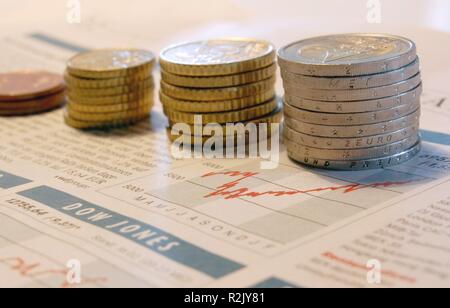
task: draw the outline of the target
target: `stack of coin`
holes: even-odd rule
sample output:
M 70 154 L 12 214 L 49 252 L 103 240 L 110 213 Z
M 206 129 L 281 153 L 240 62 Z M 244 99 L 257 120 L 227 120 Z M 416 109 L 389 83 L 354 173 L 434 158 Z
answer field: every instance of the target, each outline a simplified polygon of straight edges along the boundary
M 276 54 L 274 46 L 268 42 L 250 39 L 231 38 L 195 42 L 168 47 L 160 53 L 160 61 L 162 76 L 160 98 L 171 126 L 177 123 L 185 123 L 191 125 L 199 125 L 195 121 L 196 116 L 201 116 L 203 125 L 214 123 L 220 124 L 224 128 L 225 123 L 279 123 L 281 119 L 281 105 L 275 94 L 276 68 L 275 58 Z M 196 137 L 209 138 L 208 134 L 196 135 Z M 227 133 L 223 128 L 224 137 Z M 179 136 L 173 136 L 172 140 Z
M 14 116 L 34 114 L 54 109 L 63 105 L 64 101 L 64 81 L 61 75 L 43 71 L 20 71 L 0 74 L 0 116 Z
M 316 167 L 341 170 L 359 170 L 388 167 L 407 161 L 420 151 L 421 144 L 419 132 L 420 102 L 422 84 L 415 44 L 410 40 L 396 36 L 369 34 L 344 34 L 307 39 L 289 45 L 279 50 L 278 56 L 285 88 L 285 135 L 289 157 L 301 163 Z
M 109 128 L 133 124 L 149 117 L 154 101 L 153 95 L 154 83 L 152 72 L 155 60 L 154 56 L 150 51 L 131 49 L 106 49 L 92 51 L 79 54 L 68 61 L 65 77 L 68 101 L 65 117 L 66 123 L 72 127 L 81 129 L 104 128 Z

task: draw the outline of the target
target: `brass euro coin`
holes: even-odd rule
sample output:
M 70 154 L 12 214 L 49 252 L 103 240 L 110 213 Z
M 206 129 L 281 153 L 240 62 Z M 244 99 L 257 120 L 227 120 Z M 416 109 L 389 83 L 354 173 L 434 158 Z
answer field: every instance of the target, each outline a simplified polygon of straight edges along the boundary
M 218 76 L 231 75 L 250 71 L 254 71 L 268 66 L 275 62 L 275 47 L 271 44 L 265 41 L 242 38 L 230 38 L 228 39 L 218 39 L 186 43 L 178 45 L 171 46 L 163 50 L 160 55 L 160 64 L 163 71 L 173 74 L 184 76 Z
M 122 77 L 111 78 L 105 79 L 93 79 L 76 77 L 71 75 L 66 71 L 64 77 L 66 83 L 68 87 L 72 88 L 85 89 L 99 89 L 116 87 L 125 86 L 133 84 L 137 84 L 147 79 L 152 78 L 152 75 L 147 72 L 139 74 L 139 73 L 133 75 Z
M 67 91 L 71 94 L 81 97 L 100 97 L 120 95 L 142 91 L 151 91 L 154 89 L 154 85 L 153 78 L 148 78 L 138 83 L 127 85 L 113 87 L 107 88 L 89 89 L 85 89 L 69 87 Z
M 237 87 L 233 87 L 212 89 L 201 89 L 203 90 L 188 88 L 183 88 L 170 85 L 162 81 L 161 84 L 161 91 L 166 95 L 178 99 L 192 101 L 214 101 L 227 100 L 246 97 L 269 91 L 270 89 L 274 87 L 276 79 L 274 76 L 269 79 L 255 83 Z
M 67 107 L 71 110 L 82 113 L 92 113 L 90 114 L 121 112 L 133 110 L 141 108 L 142 107 L 149 106 L 153 107 L 154 103 L 153 99 L 149 99 L 145 100 L 137 101 L 124 104 L 102 105 L 98 106 L 92 105 L 82 105 L 75 102 L 69 101 Z
M 254 83 L 268 79 L 276 74 L 277 67 L 275 63 L 267 67 L 256 71 L 252 71 L 239 74 L 214 77 L 193 77 L 176 75 L 163 71 L 161 73 L 162 80 L 166 83 L 174 86 L 194 88 L 221 88 L 237 86 Z
M 238 141 L 243 139 L 247 145 L 251 140 L 249 132 L 241 134 L 235 133 L 230 135 L 222 134 L 221 128 L 217 126 L 217 129 L 209 135 L 207 134 L 198 136 L 185 134 L 172 134 L 172 129 L 167 127 L 167 133 L 168 137 L 171 142 L 182 142 L 186 144 L 205 144 L 209 140 L 214 139 L 217 137 L 221 138 L 225 146 L 230 138 L 233 138 L 235 147 Z M 266 128 L 261 129 L 257 127 L 254 133 L 255 139 L 254 141 L 258 142 L 264 139 L 269 140 L 271 139 L 270 125 L 267 130 Z M 264 136 L 261 138 L 259 137 Z M 217 133 L 217 135 L 214 134 Z
M 271 90 L 251 96 L 230 100 L 202 102 L 204 101 L 197 102 L 180 100 L 172 98 L 160 92 L 160 100 L 165 108 L 182 112 L 195 113 L 209 113 L 230 111 L 243 109 L 258 105 L 274 98 L 275 96 L 275 89 L 271 89 Z
M 144 114 L 135 118 L 122 119 L 118 119 L 113 121 L 107 120 L 109 121 L 88 121 L 75 119 L 66 113 L 64 116 L 64 120 L 67 125 L 74 128 L 79 129 L 109 129 L 120 128 L 135 124 L 140 122 L 149 118 L 149 114 Z
M 119 104 L 123 104 L 136 101 L 149 99 L 153 97 L 154 94 L 151 88 L 149 88 L 141 91 L 112 96 L 98 97 L 91 97 L 81 96 L 76 93 L 67 93 L 68 99 L 78 104 L 85 105 L 106 105 Z
M 271 113 L 278 108 L 278 100 L 276 99 L 271 100 L 271 101 L 252 107 L 236 111 L 225 112 L 219 113 L 197 114 L 193 113 L 184 113 L 168 109 L 165 109 L 165 113 L 172 123 L 173 122 L 195 124 L 195 118 L 199 116 L 201 117 L 204 123 L 231 123 L 238 122 L 247 121 L 254 118 L 258 118 Z
M 104 113 L 86 113 L 80 112 L 73 110 L 68 105 L 67 112 L 71 118 L 82 121 L 100 122 L 109 121 L 126 120 L 131 119 L 138 118 L 150 113 L 151 108 L 151 103 L 145 106 L 141 106 L 136 109 L 118 112 Z
M 251 119 L 247 121 L 244 121 L 236 123 L 230 123 L 233 124 L 241 124 L 240 127 L 245 129 L 245 126 L 250 123 L 255 124 L 276 124 L 281 122 L 283 117 L 282 108 L 282 103 L 280 102 L 275 110 L 269 114 L 258 118 Z M 205 126 L 209 123 L 201 123 L 199 126 L 197 122 L 197 125 L 187 124 L 189 127 L 191 132 L 194 132 L 197 128 L 201 132 Z M 226 135 L 226 123 L 222 123 L 221 125 L 223 129 L 223 135 Z M 169 126 L 172 127 L 178 123 L 172 122 L 169 118 Z M 182 123 L 185 124 L 187 123 Z
M 67 70 L 70 75 L 77 76 L 83 78 L 102 79 L 122 77 L 131 76 L 135 74 L 140 74 L 145 73 L 150 74 L 155 61 L 154 55 L 150 51 L 135 49 L 101 49 L 80 53 L 69 60 L 67 64 Z

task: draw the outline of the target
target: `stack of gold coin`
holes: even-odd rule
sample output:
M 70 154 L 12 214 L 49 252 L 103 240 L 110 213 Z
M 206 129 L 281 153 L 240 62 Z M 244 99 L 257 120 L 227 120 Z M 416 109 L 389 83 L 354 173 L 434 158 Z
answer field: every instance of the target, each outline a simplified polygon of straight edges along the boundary
M 160 61 L 162 76 L 160 98 L 171 126 L 177 123 L 185 123 L 192 126 L 197 125 L 205 125 L 213 123 L 223 126 L 228 123 L 279 123 L 281 119 L 281 106 L 275 95 L 276 67 L 275 58 L 276 54 L 274 46 L 268 42 L 250 39 L 220 39 L 188 43 L 169 47 L 161 52 Z M 194 136 L 208 138 L 207 133 Z M 201 116 L 201 123 L 196 123 L 197 116 Z M 179 136 L 171 136 L 175 139 Z
M 65 116 L 65 120 L 68 125 L 78 129 L 109 128 L 133 124 L 148 118 L 154 102 L 154 82 L 152 74 L 155 58 L 151 52 L 143 50 L 131 49 L 104 49 L 81 53 L 72 58 L 68 62 L 65 77 L 68 101 Z
M 421 144 L 419 132 L 420 102 L 422 84 L 416 47 L 411 40 L 397 36 L 368 34 L 343 34 L 307 39 L 289 45 L 279 50 L 278 56 L 285 88 L 285 136 L 289 156 L 298 162 L 316 167 L 343 170 L 359 170 L 389 167 L 406 161 L 415 156 L 420 150 Z
M 64 81 L 61 75 L 43 71 L 20 71 L 0 74 L 0 116 L 10 116 L 29 115 L 51 110 L 59 107 L 63 105 L 65 100 L 64 93 Z

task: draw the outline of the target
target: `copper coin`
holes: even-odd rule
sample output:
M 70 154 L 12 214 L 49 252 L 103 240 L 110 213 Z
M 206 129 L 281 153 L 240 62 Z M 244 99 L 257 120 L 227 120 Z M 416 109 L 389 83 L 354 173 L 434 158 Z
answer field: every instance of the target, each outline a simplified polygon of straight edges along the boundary
M 9 102 L 0 102 L 0 116 L 9 116 L 26 115 L 35 114 L 55 109 L 62 106 L 65 102 L 65 94 L 63 90 L 58 93 L 43 97 L 37 99 L 24 102 L 19 102 L 15 101 Z
M 27 100 L 32 99 L 62 91 L 64 88 L 64 78 L 60 75 L 43 71 L 20 71 L 18 72 L 0 73 L 0 101 L 6 101 L 6 102 Z

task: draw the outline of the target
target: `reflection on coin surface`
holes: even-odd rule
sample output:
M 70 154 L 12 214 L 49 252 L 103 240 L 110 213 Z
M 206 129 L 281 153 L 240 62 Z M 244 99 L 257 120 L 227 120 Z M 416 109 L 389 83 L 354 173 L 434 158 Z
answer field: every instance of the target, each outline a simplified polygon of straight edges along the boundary
M 153 63 L 155 59 L 154 55 L 149 51 L 133 49 L 105 49 L 103 50 L 98 50 L 82 53 L 74 57 L 68 61 L 68 69 L 71 73 L 79 71 L 96 72 L 120 71 L 140 67 L 140 66 Z
M 229 39 L 222 39 L 194 42 L 169 47 L 161 52 L 160 60 L 162 68 L 167 72 L 182 75 L 193 76 L 198 75 L 200 76 L 204 75 L 209 76 L 216 75 L 218 76 L 259 69 L 270 65 L 273 63 L 275 55 L 275 47 L 269 42 L 250 39 L 231 38 Z M 209 67 L 206 70 L 205 66 Z
M 326 76 L 349 76 L 371 74 L 385 72 L 392 70 L 398 69 L 414 61 L 416 57 L 416 48 L 414 43 L 407 39 L 395 36 L 372 34 L 344 34 L 340 35 L 332 35 L 308 39 L 297 42 L 280 49 L 279 54 L 280 65 L 290 72 L 307 75 Z
M 61 91 L 64 87 L 64 82 L 62 76 L 57 74 L 41 71 L 19 71 L 21 72 L 0 73 L 0 100 L 7 101 L 11 101 L 31 99 Z

